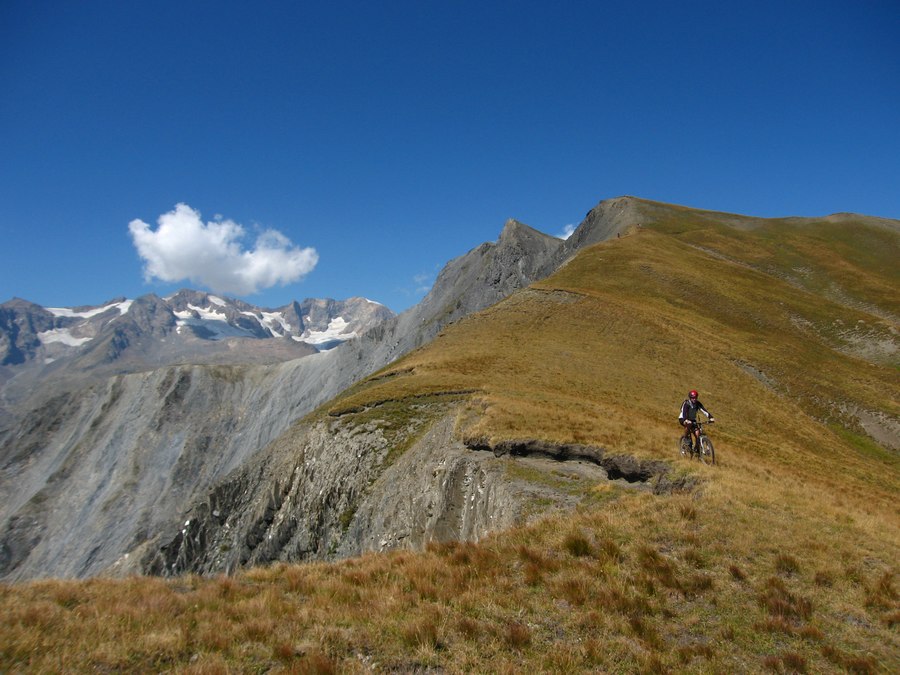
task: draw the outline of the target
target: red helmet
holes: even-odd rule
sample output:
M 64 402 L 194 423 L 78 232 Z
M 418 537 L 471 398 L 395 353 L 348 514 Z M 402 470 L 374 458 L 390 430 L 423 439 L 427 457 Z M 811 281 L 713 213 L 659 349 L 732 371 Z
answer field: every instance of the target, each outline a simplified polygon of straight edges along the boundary
M 691 390 L 689 393 L 689 397 L 690 399 L 694 399 L 698 398 L 698 392 L 695 390 Z

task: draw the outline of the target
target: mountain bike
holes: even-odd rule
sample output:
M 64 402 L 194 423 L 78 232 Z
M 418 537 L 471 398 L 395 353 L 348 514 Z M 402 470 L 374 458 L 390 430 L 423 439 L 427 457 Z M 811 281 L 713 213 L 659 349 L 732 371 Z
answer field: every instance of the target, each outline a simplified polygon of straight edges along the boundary
M 678 447 L 681 455 L 692 459 L 695 455 L 703 464 L 715 464 L 715 453 L 713 443 L 706 434 L 704 430 L 704 424 L 697 420 L 695 424 L 697 428 L 699 451 L 694 450 L 692 442 L 693 436 L 685 437 L 683 435 L 679 438 Z M 710 422 L 704 423 L 709 424 Z

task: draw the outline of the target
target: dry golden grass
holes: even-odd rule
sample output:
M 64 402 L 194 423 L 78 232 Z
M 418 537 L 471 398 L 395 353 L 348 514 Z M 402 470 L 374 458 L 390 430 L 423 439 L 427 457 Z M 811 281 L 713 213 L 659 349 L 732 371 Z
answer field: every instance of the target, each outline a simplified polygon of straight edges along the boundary
M 703 480 L 693 493 L 664 495 L 603 489 L 572 513 L 556 514 L 476 543 L 434 544 L 425 551 L 370 555 L 334 564 L 279 565 L 218 579 L 52 581 L 0 587 L 0 670 L 33 672 L 154 671 L 209 673 L 260 671 L 321 673 L 442 668 L 450 672 L 900 672 L 898 456 L 869 439 L 852 420 L 854 408 L 898 418 L 898 363 L 886 350 L 863 360 L 851 332 L 864 320 L 879 340 L 898 309 L 897 235 L 830 223 L 802 228 L 783 221 L 749 232 L 724 228 L 711 216 L 674 208 L 632 235 L 590 248 L 551 278 L 447 329 L 435 342 L 355 387 L 325 409 L 364 419 L 373 406 L 406 420 L 415 400 L 456 400 L 459 434 L 493 441 L 530 438 L 600 445 L 612 452 L 665 460 Z M 719 420 L 711 430 L 720 464 L 710 468 L 675 458 L 676 415 L 685 390 L 694 386 Z
M 303 672 L 363 672 L 370 668 L 444 667 L 456 672 L 525 669 L 585 671 L 596 669 L 630 672 L 653 666 L 697 672 L 762 670 L 769 655 L 796 654 L 811 672 L 833 669 L 836 663 L 870 663 L 870 673 L 897 665 L 897 632 L 884 617 L 897 609 L 893 545 L 887 541 L 868 540 L 851 524 L 844 525 L 843 547 L 832 549 L 833 537 L 817 548 L 808 539 L 819 524 L 798 521 L 795 506 L 758 499 L 766 527 L 735 523 L 743 509 L 711 511 L 710 506 L 725 507 L 728 501 L 714 495 L 637 496 L 612 501 L 603 512 L 590 510 L 548 518 L 529 527 L 504 533 L 482 542 L 434 545 L 425 552 L 370 555 L 336 564 L 277 565 L 228 578 L 34 583 L 3 588 L 0 600 L 3 639 L 0 660 L 5 670 L 89 672 L 95 670 L 202 672 L 296 670 Z M 729 494 L 733 504 L 753 498 L 757 485 Z M 829 587 L 817 583 L 816 570 L 834 569 Z M 783 572 L 785 555 L 799 561 L 796 570 Z

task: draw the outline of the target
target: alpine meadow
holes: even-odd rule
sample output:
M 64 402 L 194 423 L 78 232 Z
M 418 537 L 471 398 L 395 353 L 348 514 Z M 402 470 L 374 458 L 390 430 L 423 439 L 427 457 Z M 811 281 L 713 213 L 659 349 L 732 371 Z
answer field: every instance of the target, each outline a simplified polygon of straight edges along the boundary
M 230 504 L 234 520 L 218 513 L 236 478 L 186 516 L 204 529 L 157 540 L 142 550 L 145 574 L 9 583 L 0 586 L 0 672 L 353 673 L 378 672 L 867 672 L 900 672 L 900 353 L 900 221 L 848 214 L 816 218 L 760 219 L 629 198 L 606 204 L 618 219 L 601 240 L 581 247 L 552 273 L 478 312 L 454 319 L 428 341 L 317 407 L 260 452 L 284 458 L 252 474 L 273 496 L 246 525 L 238 496 Z M 435 525 L 397 538 L 397 545 L 346 548 L 389 510 L 365 495 L 401 493 L 408 504 L 419 504 L 417 476 L 429 481 L 447 468 L 441 453 L 451 450 L 476 462 L 494 482 L 472 482 L 465 501 L 446 507 L 445 517 L 481 509 L 475 529 Z M 334 498 L 325 529 L 305 560 L 287 554 L 292 527 L 285 504 L 306 498 L 298 479 L 315 430 L 348 438 L 379 437 L 379 446 L 354 445 L 353 465 L 365 466 L 365 479 Z M 704 465 L 678 454 L 678 407 L 692 387 L 717 418 L 707 429 L 716 449 L 716 465 Z M 237 530 L 253 545 L 243 557 L 229 543 Z M 421 520 L 432 517 L 424 496 Z

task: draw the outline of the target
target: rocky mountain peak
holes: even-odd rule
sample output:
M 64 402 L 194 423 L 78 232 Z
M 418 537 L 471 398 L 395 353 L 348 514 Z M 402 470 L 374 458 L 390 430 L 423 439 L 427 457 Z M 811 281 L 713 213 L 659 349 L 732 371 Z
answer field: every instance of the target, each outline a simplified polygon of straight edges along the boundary
M 548 245 L 553 248 L 561 244 L 561 240 L 539 231 L 515 219 L 511 218 L 506 221 L 497 243 L 502 246 L 517 245 L 532 247 L 535 242 L 542 242 L 542 246 Z
M 509 218 L 505 222 L 500 235 L 500 241 L 508 238 L 517 236 L 520 233 L 530 229 L 527 225 L 513 218 Z
M 44 308 L 30 301 L 17 297 L 13 297 L 13 298 L 1 304 L 0 305 L 0 311 L 5 310 L 32 311 L 40 311 L 45 312 Z
M 46 310 L 38 305 L 19 298 L 15 298 L 0 305 L 0 366 L 20 364 L 33 357 L 35 352 L 40 346 L 40 341 L 37 337 L 39 332 L 53 329 L 53 316 Z
M 586 214 L 586 218 L 566 242 L 566 248 L 573 251 L 594 243 L 607 240 L 625 232 L 630 228 L 638 225 L 647 218 L 644 210 L 647 203 L 642 200 L 628 196 L 624 196 L 602 201 Z

